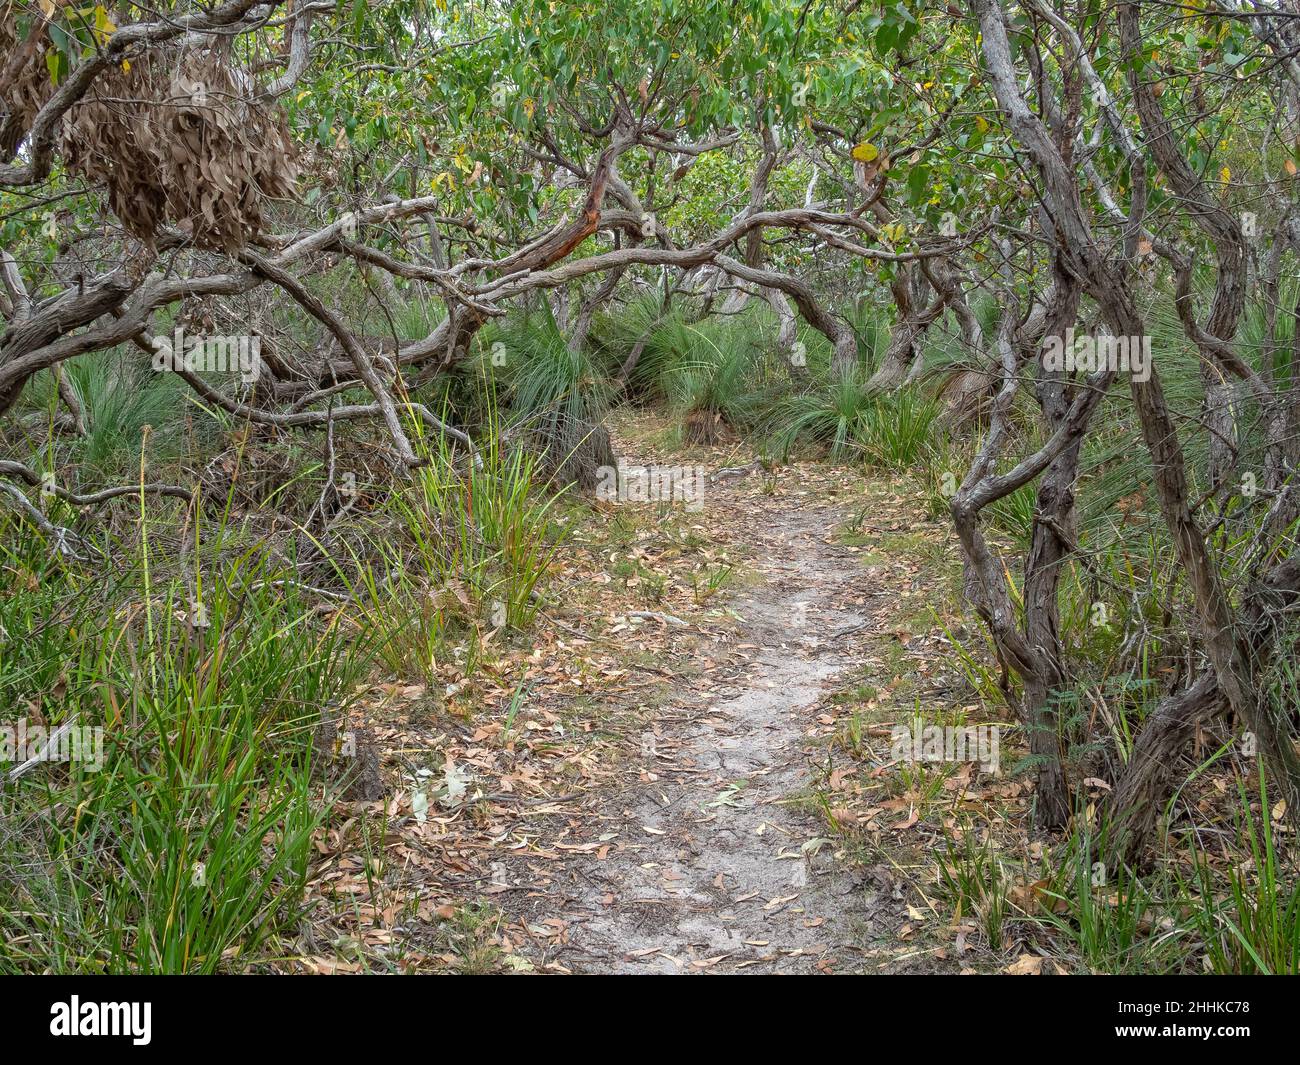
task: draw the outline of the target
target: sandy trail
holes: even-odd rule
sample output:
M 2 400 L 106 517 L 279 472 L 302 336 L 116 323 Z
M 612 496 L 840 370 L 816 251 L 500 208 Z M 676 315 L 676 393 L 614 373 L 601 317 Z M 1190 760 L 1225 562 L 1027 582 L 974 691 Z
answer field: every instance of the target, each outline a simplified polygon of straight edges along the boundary
M 843 516 L 836 509 L 792 499 L 751 523 L 761 582 L 727 603 L 743 619 L 734 648 L 748 660 L 734 678 L 702 697 L 680 689 L 654 730 L 643 733 L 637 785 L 612 797 L 596 813 L 601 838 L 618 841 L 606 860 L 574 861 L 564 892 L 569 935 L 563 964 L 577 972 L 829 972 L 852 963 L 845 948 L 863 926 L 870 895 L 842 862 L 834 862 L 818 814 L 807 803 L 810 762 L 817 752 L 804 736 L 833 681 L 853 665 L 844 637 L 865 627 L 869 617 L 844 601 L 863 598 L 861 566 L 830 535 Z

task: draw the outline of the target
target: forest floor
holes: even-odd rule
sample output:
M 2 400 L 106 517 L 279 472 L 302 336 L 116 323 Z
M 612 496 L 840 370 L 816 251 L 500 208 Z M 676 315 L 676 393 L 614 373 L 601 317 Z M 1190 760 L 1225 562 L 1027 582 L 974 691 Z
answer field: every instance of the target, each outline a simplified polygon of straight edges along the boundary
M 456 662 L 423 681 L 377 685 L 356 711 L 378 746 L 390 796 L 373 804 L 346 804 L 320 839 L 310 887 L 311 916 L 291 967 L 310 971 L 797 972 L 1040 970 L 1042 956 L 979 947 L 975 926 L 936 900 L 936 860 L 973 812 L 1004 824 L 1024 813 L 1025 787 L 970 763 L 905 772 L 891 761 L 891 722 L 976 721 L 982 707 L 963 675 L 949 634 L 959 630 L 956 554 L 947 525 L 928 517 L 925 496 L 911 479 L 808 463 L 766 470 L 737 448 L 670 449 L 663 426 L 649 417 L 629 416 L 615 424 L 616 450 L 631 464 L 702 464 L 711 474 L 701 510 L 636 503 L 573 507 L 571 530 L 533 632 L 508 638 L 488 632 L 471 679 Z

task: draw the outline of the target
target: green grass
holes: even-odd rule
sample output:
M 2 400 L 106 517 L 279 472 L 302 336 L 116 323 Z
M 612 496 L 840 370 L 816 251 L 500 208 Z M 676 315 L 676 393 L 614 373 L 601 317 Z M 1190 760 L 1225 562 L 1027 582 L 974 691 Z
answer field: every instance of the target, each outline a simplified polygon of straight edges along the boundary
M 803 393 L 788 396 L 776 405 L 768 419 L 772 450 L 785 459 L 801 444 L 825 450 L 833 461 L 843 461 L 860 453 L 861 443 L 859 436 L 861 420 L 875 405 L 876 399 L 867 388 L 865 375 L 855 372 Z
M 504 385 L 511 415 L 517 420 L 532 420 L 545 427 L 566 422 L 594 423 L 606 412 L 611 394 L 611 385 L 603 367 L 588 349 L 572 350 L 546 305 L 543 310 L 510 318 L 489 337 L 484 338 L 485 369 Z
M 949 839 L 946 857 L 939 862 L 939 886 L 956 913 L 955 919 L 969 916 L 977 919 L 987 944 L 996 953 L 1003 947 L 1005 925 L 1009 907 L 1007 893 L 1011 883 L 1000 858 L 993 848 L 991 838 L 987 836 L 982 844 L 977 842 L 975 831 L 967 829 L 959 846 Z
M 492 398 L 479 409 L 485 427 L 500 413 L 509 433 L 537 456 L 539 472 L 563 487 L 589 474 L 594 432 L 607 412 L 614 394 L 612 383 L 589 345 L 572 349 L 547 305 L 541 311 L 512 317 L 494 327 L 478 344 L 480 373 L 486 378 Z
M 692 353 L 681 358 L 668 369 L 665 376 L 665 388 L 668 398 L 668 409 L 680 425 L 700 416 L 719 420 L 736 429 L 754 425 L 760 400 L 753 390 L 754 371 L 761 349 L 749 331 L 733 321 L 713 322 L 681 326 L 691 339 Z
M 76 467 L 82 484 L 113 484 L 131 476 L 139 462 L 144 426 L 149 425 L 151 459 L 168 465 L 179 458 L 184 442 L 184 417 L 189 389 L 172 374 L 153 372 L 146 357 L 133 349 L 120 348 L 75 358 L 63 364 L 63 372 L 82 405 L 87 429 L 87 436 L 60 435 L 51 466 Z M 53 376 L 42 372 L 32 383 L 26 401 L 52 413 L 60 406 Z M 210 422 L 205 435 L 210 439 L 213 434 Z
M 866 464 L 891 470 L 904 470 L 918 465 L 928 456 L 934 442 L 938 405 L 916 388 L 906 388 L 883 395 L 868 389 L 865 370 L 828 380 L 804 392 L 788 396 L 776 404 L 767 419 L 771 449 L 784 458 L 801 447 L 824 450 L 834 462 L 860 457 Z
M 642 351 L 628 379 L 628 394 L 637 399 L 663 401 L 668 398 L 667 381 L 673 370 L 692 357 L 696 343 L 691 332 L 694 316 L 679 303 L 664 310 L 660 293 L 652 292 L 632 298 L 622 305 L 603 311 L 596 316 L 591 331 L 591 348 L 610 378 L 619 373 L 625 360 L 637 344 L 644 340 Z
M 867 464 L 887 469 L 900 471 L 914 467 L 926 456 L 934 438 L 935 424 L 939 411 L 935 402 L 914 388 L 906 388 L 886 396 L 877 396 L 861 415 L 857 433 Z
M 1272 818 L 1266 785 L 1261 775 L 1258 787 L 1259 815 L 1254 814 L 1245 782 L 1239 780 L 1239 801 L 1236 811 L 1236 838 L 1245 841 L 1248 861 L 1234 863 L 1226 873 L 1226 891 L 1215 878 L 1208 855 L 1192 854 L 1196 878 L 1184 887 L 1184 898 L 1206 946 L 1207 970 L 1217 974 L 1300 975 L 1300 882 L 1297 878 L 1294 859 L 1285 848 L 1280 848 Z
M 1125 870 L 1108 871 L 1099 863 L 1089 861 L 1087 848 L 1077 848 L 1074 858 L 1061 866 L 1053 883 L 1044 893 L 1045 899 L 1056 903 L 1041 920 L 1064 944 L 1069 944 L 1085 966 L 1094 973 L 1125 974 L 1177 972 L 1187 949 L 1178 943 L 1186 933 L 1173 922 L 1162 924 L 1164 913 L 1156 896 L 1139 880 Z
M 386 670 L 398 676 L 412 671 L 431 679 L 456 630 L 474 634 L 481 628 L 527 629 L 541 605 L 540 590 L 568 529 L 560 520 L 556 496 L 543 495 L 537 460 L 521 447 L 502 447 L 498 433 L 488 432 L 477 462 L 471 462 L 443 436 L 425 437 L 419 425 L 412 427 L 415 442 L 426 462 L 405 482 L 394 487 L 383 507 L 382 533 L 367 535 L 364 549 L 349 549 L 349 566 L 339 565 L 364 624 L 383 634 L 378 648 Z
M 27 575 L 43 565 L 19 547 L 6 550 L 4 580 L 17 594 L 0 597 L 6 664 L 17 647 L 25 647 L 16 667 L 6 665 L 0 686 L 53 724 L 68 721 L 103 730 L 104 763 L 97 771 L 78 763 L 40 763 L 0 796 L 0 971 L 195 973 L 249 969 L 274 956 L 299 919 L 313 834 L 324 817 L 321 786 L 312 779 L 312 736 L 322 705 L 346 703 L 368 662 L 367 636 L 314 613 L 263 546 L 223 553 L 219 561 L 186 563 L 153 544 L 145 521 L 128 572 L 107 596 L 92 572 L 42 572 L 36 600 Z M 33 630 L 67 634 L 30 640 Z

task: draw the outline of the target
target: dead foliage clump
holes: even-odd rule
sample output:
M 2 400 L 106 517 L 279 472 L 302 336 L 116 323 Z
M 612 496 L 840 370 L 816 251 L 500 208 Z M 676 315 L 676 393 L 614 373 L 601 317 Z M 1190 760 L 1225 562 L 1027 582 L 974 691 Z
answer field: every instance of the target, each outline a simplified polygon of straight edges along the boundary
M 22 36 L 15 15 L 16 4 L 4 3 L 0 8 L 0 56 L 4 57 L 0 72 L 0 155 L 7 159 L 12 156 L 35 117 L 52 94 L 55 88 L 45 59 L 48 43 L 43 25 L 37 25 Z
M 98 79 L 87 97 L 72 110 L 64 123 L 64 152 L 69 169 L 89 181 L 107 185 L 111 210 L 133 236 L 150 246 L 160 224 L 174 224 L 195 246 L 235 253 L 264 228 L 266 199 L 292 196 L 298 171 L 294 148 L 282 115 L 271 102 L 259 97 L 253 80 L 232 65 L 223 48 L 168 50 L 123 65 Z

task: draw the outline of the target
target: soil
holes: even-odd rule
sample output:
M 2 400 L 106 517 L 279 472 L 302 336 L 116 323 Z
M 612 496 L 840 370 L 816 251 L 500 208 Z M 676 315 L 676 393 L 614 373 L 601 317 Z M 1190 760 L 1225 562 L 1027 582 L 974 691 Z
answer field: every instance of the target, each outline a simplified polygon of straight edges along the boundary
M 809 781 L 825 745 L 810 741 L 820 705 L 856 664 L 852 642 L 890 602 L 887 590 L 864 588 L 862 562 L 833 537 L 846 515 L 840 507 L 810 503 L 807 492 L 785 495 L 756 506 L 753 492 L 729 500 L 723 487 L 708 500 L 713 516 L 744 524 L 732 534 L 753 546 L 752 583 L 727 601 L 740 620 L 735 632 L 719 639 L 739 662 L 720 685 L 699 696 L 684 684 L 640 736 L 640 754 L 623 775 L 631 784 L 608 791 L 591 812 L 590 837 L 610 845 L 603 858 L 575 854 L 554 877 L 544 909 L 551 914 L 560 899 L 567 941 L 553 957 L 571 971 L 591 973 L 680 973 L 707 970 L 763 973 L 829 971 L 857 965 L 873 919 L 905 908 L 876 889 L 860 870 L 837 859 L 822 816 L 812 803 Z

